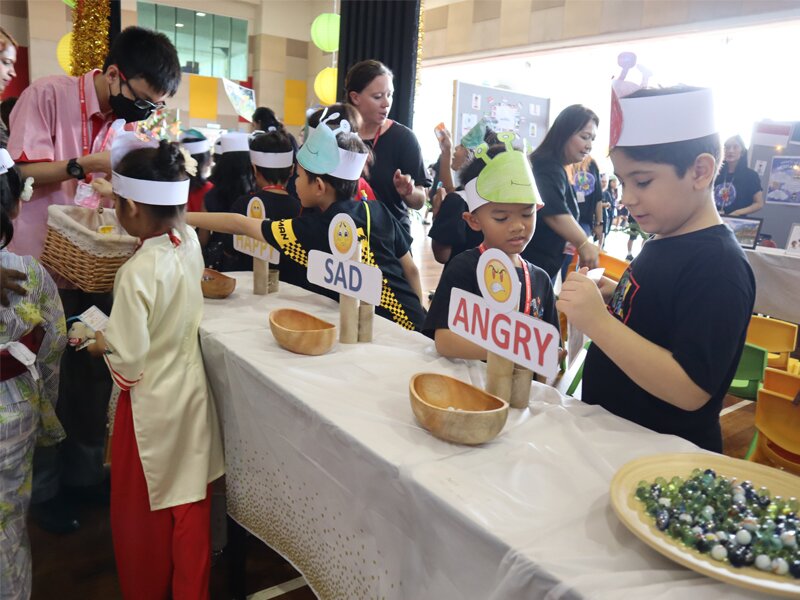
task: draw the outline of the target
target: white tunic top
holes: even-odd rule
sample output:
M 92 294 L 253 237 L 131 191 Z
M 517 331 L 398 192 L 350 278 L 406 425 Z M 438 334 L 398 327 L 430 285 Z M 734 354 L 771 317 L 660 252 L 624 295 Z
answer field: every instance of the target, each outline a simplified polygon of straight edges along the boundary
M 195 232 L 189 228 L 146 240 L 133 256 L 118 270 L 114 286 L 114 303 L 105 334 L 110 353 L 105 356 L 114 381 L 122 390 L 130 390 L 135 434 L 149 493 L 151 511 L 201 500 L 205 497 L 207 484 L 224 474 L 224 464 L 219 425 L 215 407 L 208 390 L 198 336 L 203 307 L 201 280 L 204 266 L 200 247 Z

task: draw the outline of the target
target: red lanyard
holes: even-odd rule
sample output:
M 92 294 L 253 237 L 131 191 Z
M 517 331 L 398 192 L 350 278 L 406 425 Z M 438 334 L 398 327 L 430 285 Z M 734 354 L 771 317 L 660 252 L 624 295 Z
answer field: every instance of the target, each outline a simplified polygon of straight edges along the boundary
M 274 190 L 283 191 L 285 192 L 286 190 L 285 186 L 280 184 L 268 184 L 262 188 L 262 191 L 267 191 Z
M 377 145 L 379 139 L 382 134 L 382 126 L 380 126 L 377 131 L 372 143 L 372 150 L 374 151 Z M 391 125 L 392 121 L 391 120 L 387 120 L 390 125 Z
M 525 282 L 525 304 L 523 312 L 527 315 L 531 314 L 532 291 L 531 286 L 531 282 L 529 270 L 527 263 L 524 259 L 520 258 Z M 487 248 L 483 242 L 478 248 L 481 254 L 483 254 Z
M 91 153 L 91 149 L 89 137 L 88 122 L 89 120 L 85 94 L 85 81 L 86 73 L 79 78 L 79 98 L 81 113 L 82 143 L 82 156 L 86 156 Z M 101 146 L 98 151 L 102 152 L 107 144 L 112 130 L 109 126 Z

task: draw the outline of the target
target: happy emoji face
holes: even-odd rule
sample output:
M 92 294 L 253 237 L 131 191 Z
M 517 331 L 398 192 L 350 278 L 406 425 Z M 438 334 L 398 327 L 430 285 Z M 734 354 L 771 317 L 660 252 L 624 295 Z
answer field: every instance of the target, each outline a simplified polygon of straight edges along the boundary
M 263 219 L 265 215 L 264 207 L 262 201 L 258 198 L 252 198 L 248 205 L 248 216 L 252 218 Z
M 354 235 L 348 222 L 342 219 L 335 227 L 333 237 L 333 242 L 336 249 L 341 255 L 348 255 L 351 253 Z
M 493 300 L 499 303 L 504 303 L 508 301 L 511 295 L 512 289 L 512 275 L 500 261 L 492 259 L 486 264 L 483 274 L 486 289 Z

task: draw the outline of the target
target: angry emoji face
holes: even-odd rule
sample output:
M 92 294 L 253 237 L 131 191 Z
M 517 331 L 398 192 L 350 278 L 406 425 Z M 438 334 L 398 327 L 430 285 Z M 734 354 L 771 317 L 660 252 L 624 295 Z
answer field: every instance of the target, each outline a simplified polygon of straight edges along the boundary
M 508 301 L 511 295 L 512 287 L 512 274 L 508 272 L 507 267 L 497 260 L 491 260 L 485 266 L 483 275 L 486 288 L 492 298 L 499 303 L 504 303 Z

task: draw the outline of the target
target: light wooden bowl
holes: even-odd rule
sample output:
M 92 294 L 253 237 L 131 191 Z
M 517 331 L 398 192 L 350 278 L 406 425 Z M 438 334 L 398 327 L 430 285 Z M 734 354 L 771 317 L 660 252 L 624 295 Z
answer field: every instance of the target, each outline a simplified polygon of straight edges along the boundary
M 271 312 L 269 318 L 271 332 L 280 346 L 294 353 L 314 356 L 324 354 L 331 349 L 337 338 L 337 327 L 333 324 L 301 311 L 292 309 L 279 309 Z
M 482 444 L 496 437 L 503 428 L 507 419 L 509 406 L 507 402 L 476 387 L 445 375 L 430 373 L 419 373 L 410 378 L 409 391 L 412 410 L 420 424 L 435 436 L 447 441 L 471 445 Z
M 236 279 L 230 277 L 210 268 L 205 268 L 201 282 L 203 297 L 211 299 L 223 299 L 228 297 L 234 290 L 236 286 Z

